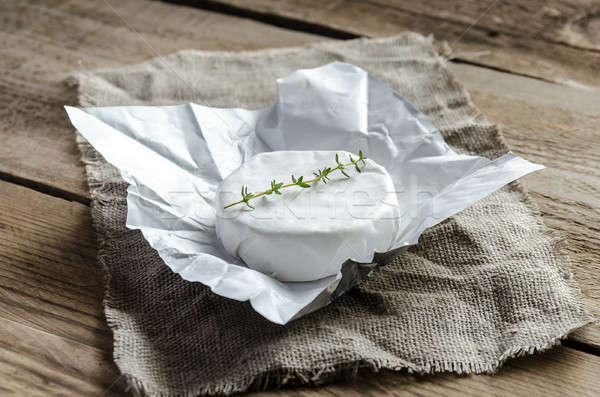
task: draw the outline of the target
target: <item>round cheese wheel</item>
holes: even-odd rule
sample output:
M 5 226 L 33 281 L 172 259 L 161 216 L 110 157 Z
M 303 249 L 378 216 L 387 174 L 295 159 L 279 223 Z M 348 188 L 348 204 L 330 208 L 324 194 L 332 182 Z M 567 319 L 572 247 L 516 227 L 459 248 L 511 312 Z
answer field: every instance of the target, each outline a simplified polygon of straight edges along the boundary
M 350 177 L 346 177 L 338 169 L 330 174 L 326 184 L 321 181 L 310 183 L 310 188 L 295 186 L 280 189 L 281 195 L 271 194 L 249 200 L 254 209 L 242 203 L 224 209 L 227 205 L 240 200 L 242 186 L 247 187 L 247 192 L 257 194 L 271 188 L 271 181 L 287 184 L 292 183 L 291 176 L 300 177 L 306 182 L 316 177 L 313 173 L 324 167 L 336 168 L 335 156 L 337 152 L 341 163 L 349 163 L 350 153 L 326 151 L 277 151 L 258 154 L 243 164 L 223 181 L 216 192 L 216 205 L 217 209 L 216 232 L 219 239 L 229 253 L 242 259 L 248 267 L 285 282 L 312 281 L 337 274 L 347 259 L 365 263 L 371 262 L 375 252 L 384 252 L 390 249 L 400 225 L 400 210 L 392 179 L 384 168 L 368 158 L 362 166 L 360 174 L 352 165 L 343 169 Z

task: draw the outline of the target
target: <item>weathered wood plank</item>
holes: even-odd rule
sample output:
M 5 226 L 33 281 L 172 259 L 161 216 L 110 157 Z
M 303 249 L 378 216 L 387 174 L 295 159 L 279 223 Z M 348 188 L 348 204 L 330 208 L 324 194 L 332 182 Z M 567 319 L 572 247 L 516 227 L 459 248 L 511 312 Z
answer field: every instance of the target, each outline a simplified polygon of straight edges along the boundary
M 103 294 L 102 275 L 96 261 L 96 240 L 92 225 L 89 206 L 53 197 L 13 184 L 0 181 L 0 317 L 73 340 L 79 343 L 106 350 L 112 345 L 112 336 L 104 318 L 101 302 Z
M 600 94 L 567 88 L 556 90 L 556 85 L 541 81 L 465 65 L 450 64 L 452 71 L 470 92 L 476 106 L 492 121 L 500 125 L 511 149 L 526 158 L 547 165 L 547 169 L 529 175 L 520 179 L 540 208 L 545 223 L 552 229 L 565 235 L 568 242 L 566 246 L 572 262 L 574 277 L 578 282 L 589 308 L 596 316 L 600 316 L 600 158 L 600 133 L 598 135 Z M 600 326 L 595 324 L 575 333 L 572 337 L 576 340 L 600 347 Z
M 599 1 L 575 0 L 560 1 L 536 0 L 481 1 L 475 0 L 465 0 L 449 3 L 443 0 L 430 0 L 418 2 L 407 2 L 399 0 L 372 0 L 372 3 L 385 7 L 400 9 L 418 15 L 428 15 L 444 21 L 469 25 L 477 21 L 477 24 L 488 31 L 528 38 L 542 39 L 549 42 L 565 44 L 578 48 L 596 50 L 600 49 L 600 31 L 595 30 L 593 25 L 600 18 L 597 14 L 600 5 Z
M 479 64 L 556 82 L 595 89 L 600 89 L 600 31 L 595 27 L 600 19 L 597 12 L 599 5 L 597 1 L 583 1 L 573 0 L 568 2 L 533 0 L 526 1 L 487 1 L 465 0 L 458 2 L 432 0 L 415 2 L 378 0 L 368 1 L 344 0 L 324 2 L 317 0 L 256 0 L 249 2 L 242 0 L 217 0 L 210 3 L 232 6 L 244 10 L 314 23 L 362 36 L 373 37 L 385 37 L 409 30 L 427 35 L 433 33 L 436 39 L 448 41 L 453 48 L 455 57 L 474 61 Z M 191 3 L 203 8 L 203 2 L 196 1 Z
M 541 355 L 511 360 L 495 376 L 461 376 L 449 375 L 427 376 L 414 376 L 388 372 L 377 374 L 363 373 L 353 382 L 340 383 L 317 389 L 304 388 L 288 391 L 286 395 L 301 397 L 311 397 L 325 395 L 339 397 L 388 396 L 508 396 L 516 395 L 525 396 L 559 396 L 563 395 L 596 396 L 600 383 L 597 373 L 600 368 L 600 357 L 561 347 Z M 248 395 L 254 397 L 265 397 L 278 395 L 274 392 L 261 392 Z
M 66 395 L 78 396 L 85 395 L 102 395 L 107 396 L 124 394 L 124 381 L 110 358 L 110 352 L 100 350 L 48 333 L 38 330 L 8 319 L 0 318 L 0 377 L 3 381 L 0 387 L 0 395 L 24 395 L 31 396 Z
M 73 131 L 61 106 L 75 103 L 74 91 L 68 89 L 61 81 L 75 70 L 122 65 L 189 48 L 212 50 L 242 50 L 303 44 L 322 39 L 316 36 L 281 29 L 248 20 L 190 8 L 149 1 L 133 0 L 90 2 L 55 0 L 51 1 L 28 1 L 0 2 L 0 68 L 3 72 L 0 79 L 0 175 L 17 177 L 47 185 L 85 200 L 89 196 L 83 167 L 79 161 L 79 154 L 73 139 Z

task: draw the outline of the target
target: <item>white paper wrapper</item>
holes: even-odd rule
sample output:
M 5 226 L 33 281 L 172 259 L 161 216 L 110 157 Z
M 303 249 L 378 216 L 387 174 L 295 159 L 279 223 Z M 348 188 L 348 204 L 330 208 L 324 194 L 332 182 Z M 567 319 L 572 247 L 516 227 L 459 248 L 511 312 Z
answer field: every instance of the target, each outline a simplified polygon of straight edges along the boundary
M 167 265 L 186 280 L 206 284 L 216 294 L 242 301 L 249 300 L 254 309 L 272 322 L 282 324 L 325 305 L 369 275 L 372 265 L 346 262 L 338 275 L 311 282 L 281 282 L 247 267 L 238 259 L 228 254 L 220 244 L 215 233 L 215 193 L 221 181 L 244 162 L 257 153 L 278 150 L 343 150 L 354 153 L 362 149 L 367 156 L 386 168 L 394 181 L 399 203 L 404 203 L 403 223 L 394 239 L 393 249 L 415 244 L 423 231 L 465 208 L 508 183 L 543 166 L 526 161 L 510 153 L 492 161 L 482 157 L 461 155 L 450 149 L 434 126 L 404 98 L 354 65 L 336 62 L 316 69 L 300 70 L 277 81 L 278 95 L 276 103 L 268 108 L 257 110 L 211 108 L 191 103 L 177 106 L 135 106 L 84 108 L 65 107 L 73 125 L 108 161 L 118 168 L 124 180 L 129 183 L 127 227 L 140 230 Z

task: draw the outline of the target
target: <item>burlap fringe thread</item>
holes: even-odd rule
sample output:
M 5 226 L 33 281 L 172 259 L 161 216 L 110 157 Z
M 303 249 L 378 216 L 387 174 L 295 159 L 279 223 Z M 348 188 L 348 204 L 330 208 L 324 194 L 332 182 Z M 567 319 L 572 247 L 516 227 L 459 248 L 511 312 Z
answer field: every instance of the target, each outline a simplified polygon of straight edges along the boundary
M 352 380 L 363 370 L 378 372 L 384 367 L 383 363 L 373 360 L 368 361 L 359 361 L 324 367 L 316 371 L 309 371 L 290 368 L 278 368 L 267 371 L 255 378 L 248 378 L 235 383 L 214 384 L 210 387 L 198 388 L 183 395 L 190 397 L 200 395 L 224 395 L 252 391 L 261 391 L 283 387 L 306 386 L 317 386 L 339 380 Z M 551 336 L 544 342 L 534 346 L 519 347 L 508 350 L 493 364 L 487 365 L 468 363 L 446 362 L 433 361 L 420 365 L 421 369 L 410 363 L 395 367 L 384 369 L 396 371 L 410 375 L 427 375 L 446 372 L 461 374 L 494 374 L 505 361 L 511 358 L 524 356 L 542 352 L 560 344 L 572 330 L 595 321 L 592 317 L 578 324 L 565 334 Z M 109 201 L 122 198 L 113 197 L 107 198 L 97 193 L 107 191 L 104 186 L 107 181 L 100 180 L 95 173 L 95 169 L 103 160 L 84 138 L 77 134 L 77 142 L 88 177 L 88 182 L 92 196 L 92 206 L 107 206 Z M 575 282 L 570 267 L 570 260 L 566 246 L 566 238 L 555 233 L 545 232 L 552 235 L 554 248 L 564 259 L 564 266 L 560 269 L 563 276 L 578 297 L 582 297 L 581 291 Z M 98 247 L 98 260 L 104 271 L 105 294 L 103 302 L 105 307 L 112 307 L 112 298 L 109 291 L 110 275 L 104 261 L 104 239 L 101 233 L 97 233 Z M 130 390 L 137 396 L 149 394 L 166 397 L 171 395 L 159 390 L 147 390 L 140 380 L 128 374 L 123 374 Z M 513 187 L 523 194 L 524 200 L 535 215 L 539 226 L 543 225 L 540 210 L 519 181 L 511 183 Z M 446 42 L 442 51 L 447 56 L 439 55 L 440 62 L 446 63 L 450 57 L 451 52 Z M 119 325 L 109 312 L 105 312 L 108 324 L 111 329 Z M 498 129 L 497 138 L 501 146 L 508 151 L 508 145 Z M 114 334 L 115 352 L 119 351 L 120 340 L 118 334 Z M 71 78 L 65 81 L 71 87 L 78 87 L 77 80 Z M 79 91 L 78 95 L 79 103 L 87 103 Z M 467 92 L 468 103 L 473 109 L 477 109 L 473 104 Z M 120 358 L 116 352 L 114 358 L 118 366 Z M 98 230 L 95 217 L 92 216 L 94 227 Z M 484 117 L 479 112 L 478 116 Z
M 234 384 L 229 383 L 215 384 L 211 387 L 201 388 L 184 396 L 189 397 L 200 395 L 229 395 L 235 393 L 270 390 L 284 387 L 317 386 L 336 381 L 355 379 L 361 371 L 380 372 L 384 365 L 376 360 L 362 361 L 323 367 L 316 371 L 310 371 L 287 368 L 274 369 L 263 373 L 256 379 L 249 378 Z M 492 365 L 434 361 L 424 364 L 425 369 L 421 370 L 409 363 L 402 366 L 384 369 L 412 375 L 428 375 L 447 372 L 459 374 L 494 374 L 507 359 L 540 353 L 561 344 L 561 340 L 567 338 L 567 334 L 552 336 L 544 343 L 529 347 L 518 347 L 507 351 Z M 103 191 L 104 182 L 95 177 L 94 165 L 103 160 L 84 138 L 77 134 L 77 141 L 82 160 L 85 165 L 91 190 Z M 104 263 L 104 238 L 98 232 L 98 261 L 104 271 L 105 294 L 103 302 L 105 306 L 111 307 L 112 298 L 109 292 L 110 274 Z M 143 396 L 149 393 L 158 396 L 171 396 L 158 390 L 148 391 L 137 378 L 127 374 L 123 374 L 127 382 L 128 388 L 137 396 Z M 570 265 L 564 237 L 553 236 L 555 247 L 560 254 L 565 256 L 565 265 Z M 527 202 L 536 213 L 537 220 L 542 224 L 539 209 L 519 182 L 514 185 L 523 193 Z M 563 276 L 580 296 L 581 292 L 574 280 L 570 269 L 562 268 Z M 118 325 L 109 312 L 105 312 L 108 324 L 111 329 Z M 94 206 L 101 206 L 109 204 L 96 195 L 92 201 Z M 118 346 L 120 342 L 117 333 L 114 339 L 115 351 L 119 351 Z M 590 319 L 575 326 L 573 330 L 594 321 Z M 115 354 L 115 363 L 119 363 L 119 356 Z M 502 144 L 506 146 L 503 138 L 499 136 Z M 95 228 L 96 222 L 92 216 Z

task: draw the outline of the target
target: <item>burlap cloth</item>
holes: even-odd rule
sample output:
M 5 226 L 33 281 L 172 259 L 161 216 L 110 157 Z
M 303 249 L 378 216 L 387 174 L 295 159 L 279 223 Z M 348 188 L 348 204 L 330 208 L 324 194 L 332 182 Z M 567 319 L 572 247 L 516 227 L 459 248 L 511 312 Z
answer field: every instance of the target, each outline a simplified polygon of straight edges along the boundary
M 279 387 L 291 383 L 321 383 L 357 368 L 405 370 L 423 373 L 441 372 L 476 373 L 494 372 L 507 358 L 546 349 L 558 343 L 568 332 L 590 321 L 569 276 L 567 259 L 558 252 L 559 240 L 549 235 L 535 207 L 518 183 L 513 183 L 424 233 L 419 244 L 401 255 L 392 257 L 368 282 L 352 290 L 327 307 L 284 326 L 269 323 L 247 304 L 217 296 L 202 284 L 186 282 L 168 268 L 138 232 L 126 229 L 126 186 L 113 167 L 106 163 L 82 138 L 78 138 L 90 185 L 93 216 L 100 243 L 99 261 L 106 271 L 105 315 L 114 334 L 114 359 L 136 391 L 157 395 L 228 394 L 249 389 Z M 427 38 L 411 33 L 392 38 L 321 43 L 304 47 L 239 53 L 186 51 L 123 68 L 96 71 L 78 75 L 81 106 L 174 104 L 188 102 L 220 107 L 260 108 L 275 102 L 275 80 L 300 68 L 312 68 L 337 60 L 354 63 L 388 84 L 415 104 L 441 131 L 447 142 L 457 151 L 495 158 L 508 151 L 496 127 L 480 115 L 459 83 L 453 78 Z

